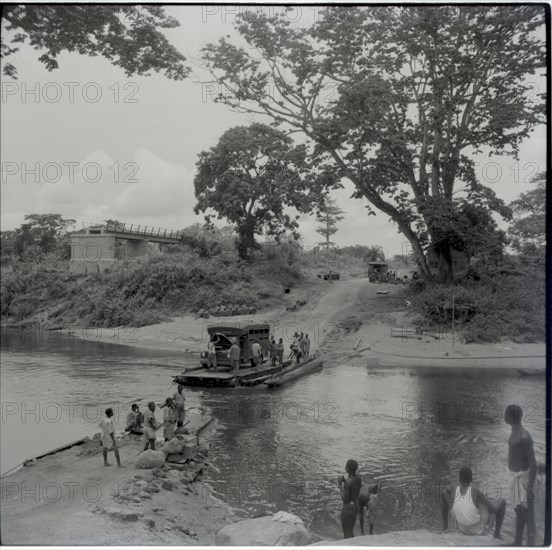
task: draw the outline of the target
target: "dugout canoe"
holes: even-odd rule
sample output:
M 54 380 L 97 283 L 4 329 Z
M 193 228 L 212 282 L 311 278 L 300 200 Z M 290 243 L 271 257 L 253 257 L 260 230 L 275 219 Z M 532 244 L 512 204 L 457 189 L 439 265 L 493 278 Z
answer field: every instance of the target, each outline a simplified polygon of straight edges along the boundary
M 531 369 L 517 369 L 517 372 L 522 376 L 545 376 L 546 374 L 546 370 L 544 369 L 539 369 L 533 368 Z
M 316 370 L 323 368 L 323 357 L 318 357 L 316 358 L 309 359 L 303 363 L 294 366 L 287 371 L 274 376 L 264 382 L 268 388 L 279 387 L 297 379 Z

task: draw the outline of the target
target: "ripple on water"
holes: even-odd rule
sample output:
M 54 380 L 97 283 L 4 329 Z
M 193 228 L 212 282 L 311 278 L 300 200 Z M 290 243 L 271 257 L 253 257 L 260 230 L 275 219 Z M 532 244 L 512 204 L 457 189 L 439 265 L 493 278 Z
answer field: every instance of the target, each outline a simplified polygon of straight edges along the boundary
M 537 381 L 517 378 L 509 372 L 437 369 L 368 370 L 363 364 L 341 364 L 316 372 L 276 392 L 194 389 L 186 392 L 189 406 L 208 408 L 220 421 L 221 428 L 214 437 L 211 461 L 214 467 L 207 471 L 206 482 L 214 494 L 243 514 L 254 515 L 282 509 L 297 513 L 316 534 L 331 538 L 340 538 L 338 476 L 343 474 L 347 458 L 357 459 L 363 479 L 385 481 L 376 533 L 405 528 L 440 529 L 439 506 L 434 500 L 435 484 L 453 482 L 461 465 L 471 464 L 476 480 L 493 481 L 502 488 L 508 483 L 507 458 L 508 428 L 502 420 L 504 407 L 513 401 L 522 404 L 529 415 L 527 427 L 534 437 L 536 454 L 542 461 L 545 450 L 545 386 Z M 173 353 L 101 344 L 77 343 L 24 345 L 3 340 L 1 379 L 2 401 L 47 403 L 53 401 L 77 404 L 74 421 L 38 425 L 47 437 L 33 431 L 33 424 L 12 418 L 2 427 L 2 442 L 34 440 L 51 447 L 56 438 L 97 431 L 97 419 L 85 418 L 82 409 L 102 409 L 107 403 L 120 405 L 117 426 L 121 430 L 127 408 L 135 400 L 144 404 L 151 399 L 158 401 L 173 392 L 172 376 L 196 360 Z M 32 448 L 2 444 L 2 467 L 6 458 L 13 460 L 34 457 Z M 455 404 L 461 414 L 435 416 L 442 404 Z M 511 535 L 512 516 L 508 511 L 504 531 Z M 255 415 L 240 412 L 240 405 L 254 409 Z

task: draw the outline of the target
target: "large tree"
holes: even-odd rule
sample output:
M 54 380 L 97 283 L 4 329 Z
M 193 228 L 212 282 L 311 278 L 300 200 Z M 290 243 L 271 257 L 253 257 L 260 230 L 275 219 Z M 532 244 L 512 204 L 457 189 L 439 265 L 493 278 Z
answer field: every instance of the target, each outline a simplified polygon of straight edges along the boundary
M 197 166 L 198 171 L 194 181 L 197 203 L 194 209 L 196 213 L 205 212 L 208 223 L 215 214 L 219 219 L 224 218 L 235 225 L 238 235 L 238 248 L 241 258 L 247 258 L 251 249 L 255 246 L 255 235 L 264 233 L 278 238 L 287 231 L 298 238 L 298 216 L 292 217 L 285 206 L 295 207 L 299 212 L 309 212 L 319 203 L 321 190 L 336 182 L 332 172 L 319 172 L 308 165 L 305 145 L 295 145 L 291 138 L 278 130 L 262 124 L 255 123 L 247 127 L 243 126 L 231 128 L 222 135 L 216 146 L 200 154 Z
M 236 26 L 249 48 L 241 47 L 224 38 L 204 49 L 203 60 L 224 91 L 217 99 L 240 111 L 266 115 L 290 130 L 301 132 L 314 144 L 314 157 L 320 164 L 331 163 L 356 186 L 356 196 L 366 198 L 372 210 L 386 214 L 410 242 L 422 275 L 432 278 L 426 255 L 430 246 L 438 257 L 440 277 L 446 282 L 453 278 L 452 244 L 446 230 L 465 199 L 508 217 L 508 213 L 502 201 L 475 176 L 473 153 L 484 152 L 517 156 L 520 143 L 545 116 L 544 93 L 533 93 L 535 84 L 529 81 L 546 65 L 544 42 L 538 37 L 544 22 L 544 7 L 536 5 L 463 6 L 328 7 L 321 10 L 319 19 L 311 28 L 293 27 L 286 17 L 248 14 Z M 461 188 L 464 195 L 455 196 Z
M 32 251 L 33 259 L 37 260 L 38 256 L 42 257 L 46 254 L 53 253 L 57 253 L 61 258 L 65 259 L 70 256 L 70 245 L 68 241 L 68 232 L 75 223 L 75 219 L 65 219 L 59 214 L 30 214 L 25 216 L 25 221 L 19 228 L 12 232 L 8 232 L 5 244 L 7 248 L 5 253 L 11 252 L 19 259 L 25 259 L 27 251 Z
M 61 4 L 7 4 L 2 7 L 2 35 L 0 53 L 3 60 L 3 74 L 17 79 L 17 68 L 7 58 L 17 52 L 21 45 L 27 44 L 41 52 L 39 59 L 49 71 L 58 68 L 58 55 L 64 51 L 93 56 L 101 55 L 124 70 L 127 76 L 144 75 L 152 71 L 163 71 L 167 77 L 178 80 L 185 78 L 190 69 L 184 65 L 185 57 L 167 39 L 161 30 L 180 26 L 176 19 L 166 15 L 163 7 L 154 5 L 137 6 L 124 4 L 114 5 Z

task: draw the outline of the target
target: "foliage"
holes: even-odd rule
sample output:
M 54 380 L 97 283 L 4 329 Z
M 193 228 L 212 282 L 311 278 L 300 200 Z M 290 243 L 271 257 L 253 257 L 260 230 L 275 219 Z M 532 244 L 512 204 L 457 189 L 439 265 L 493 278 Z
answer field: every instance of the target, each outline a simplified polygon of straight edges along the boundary
M 120 326 L 142 326 L 158 322 L 175 313 L 214 308 L 221 305 L 242 305 L 261 307 L 280 303 L 283 288 L 294 284 L 301 279 L 301 272 L 296 264 L 282 261 L 279 250 L 273 251 L 252 263 L 242 261 L 234 255 L 219 254 L 208 257 L 201 255 L 201 245 L 197 252 L 188 245 L 171 254 L 160 254 L 134 262 L 116 264 L 111 270 L 86 276 L 69 273 L 67 267 L 55 268 L 46 263 L 34 264 L 17 262 L 9 269 L 3 269 L 1 283 L 1 316 L 11 322 L 27 321 L 38 317 L 53 326 L 113 327 Z
M 354 245 L 352 246 L 341 247 L 335 251 L 337 255 L 350 256 L 355 258 L 359 258 L 367 262 L 378 261 L 385 261 L 385 255 L 381 246 L 377 245 L 368 246 L 362 245 Z
M 327 7 L 321 10 L 319 19 L 311 28 L 293 27 L 286 16 L 247 15 L 239 20 L 236 27 L 249 48 L 237 46 L 225 38 L 204 48 L 203 59 L 225 92 L 217 99 L 240 111 L 268 115 L 275 123 L 304 134 L 312 148 L 312 162 L 335 169 L 355 185 L 357 197 L 365 197 L 373 208 L 390 217 L 410 243 L 422 276 L 432 278 L 425 254 L 430 244 L 438 256 L 441 279 L 451 281 L 454 275 L 449 237 L 440 235 L 441 221 L 452 226 L 459 203 L 453 200 L 459 183 L 468 191 L 468 200 L 487 210 L 509 215 L 502 202 L 476 176 L 471 151 L 517 155 L 520 143 L 545 116 L 545 94 L 530 95 L 531 84 L 526 77 L 539 73 L 546 66 L 545 45 L 539 37 L 544 21 L 544 8 L 536 5 Z
M 335 200 L 328 198 L 320 209 L 316 213 L 316 219 L 321 225 L 315 230 L 325 238 L 325 241 L 319 244 L 326 246 L 326 250 L 329 250 L 330 246 L 334 244 L 330 242 L 330 237 L 337 232 L 337 222 L 344 220 L 344 211 L 340 209 Z
M 512 202 L 510 206 L 514 213 L 514 220 L 509 230 L 512 241 L 511 246 L 517 253 L 527 255 L 544 254 L 546 238 L 546 172 L 541 172 L 533 177 L 532 182 L 535 186 L 532 190 L 520 194 L 518 198 Z
M 44 260 L 49 253 L 60 259 L 70 259 L 70 246 L 68 231 L 76 221 L 72 219 L 65 219 L 59 214 L 30 214 L 25 216 L 25 221 L 17 230 L 2 232 L 2 256 L 3 260 L 14 258 L 24 261 L 40 262 Z
M 543 265 L 518 265 L 514 259 L 506 259 L 497 265 L 481 262 L 455 285 L 427 284 L 423 282 L 421 287 L 415 289 L 410 285 L 411 298 L 413 310 L 421 314 L 425 327 L 450 333 L 453 326 L 458 338 L 462 337 L 467 342 L 495 342 L 506 339 L 518 342 L 537 342 L 545 340 L 545 273 Z M 452 325 L 453 317 L 453 302 L 454 304 L 454 325 Z
M 291 139 L 283 133 L 263 124 L 255 123 L 248 127 L 234 127 L 224 133 L 215 147 L 199 154 L 198 172 L 194 180 L 197 203 L 194 209 L 196 213 L 214 210 L 219 219 L 224 218 L 236 226 L 238 237 L 238 248 L 241 258 L 247 258 L 250 250 L 255 247 L 255 235 L 264 233 L 279 238 L 288 230 L 297 239 L 298 216 L 292 217 L 284 208 L 289 205 L 302 212 L 308 212 L 317 200 L 321 183 L 329 185 L 333 182 L 331 173 L 318 173 L 307 163 L 305 146 L 295 146 Z M 214 214 L 208 213 L 206 219 L 208 223 Z
M 114 65 L 122 68 L 127 76 L 138 75 L 147 75 L 152 71 L 163 71 L 168 78 L 180 80 L 186 77 L 191 70 L 184 65 L 185 58 L 167 39 L 162 30 L 178 27 L 180 23 L 174 18 L 166 15 L 163 7 L 152 5 L 139 6 L 124 4 L 115 5 L 51 4 L 10 4 L 2 7 L 3 28 L 1 47 L 1 55 L 4 60 L 3 74 L 17 79 L 17 68 L 11 63 L 6 63 L 5 59 L 18 51 L 21 45 L 26 43 L 43 53 L 38 59 L 50 71 L 58 68 L 57 56 L 64 51 L 93 56 L 102 55 Z M 14 33 L 9 42 L 3 40 L 7 32 Z

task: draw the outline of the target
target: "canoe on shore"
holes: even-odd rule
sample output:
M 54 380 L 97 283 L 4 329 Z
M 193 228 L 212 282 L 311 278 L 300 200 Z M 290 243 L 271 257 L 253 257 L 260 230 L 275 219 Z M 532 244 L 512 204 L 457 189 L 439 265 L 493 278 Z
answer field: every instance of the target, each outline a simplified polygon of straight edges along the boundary
M 531 368 L 533 369 L 517 369 L 517 371 L 520 375 L 525 376 L 544 376 L 546 375 L 546 371 L 547 370 L 543 369 Z
M 323 358 L 321 357 L 309 359 L 303 363 L 294 365 L 284 372 L 277 375 L 273 376 L 263 383 L 269 388 L 281 386 L 289 382 L 297 379 L 307 374 L 323 367 Z

